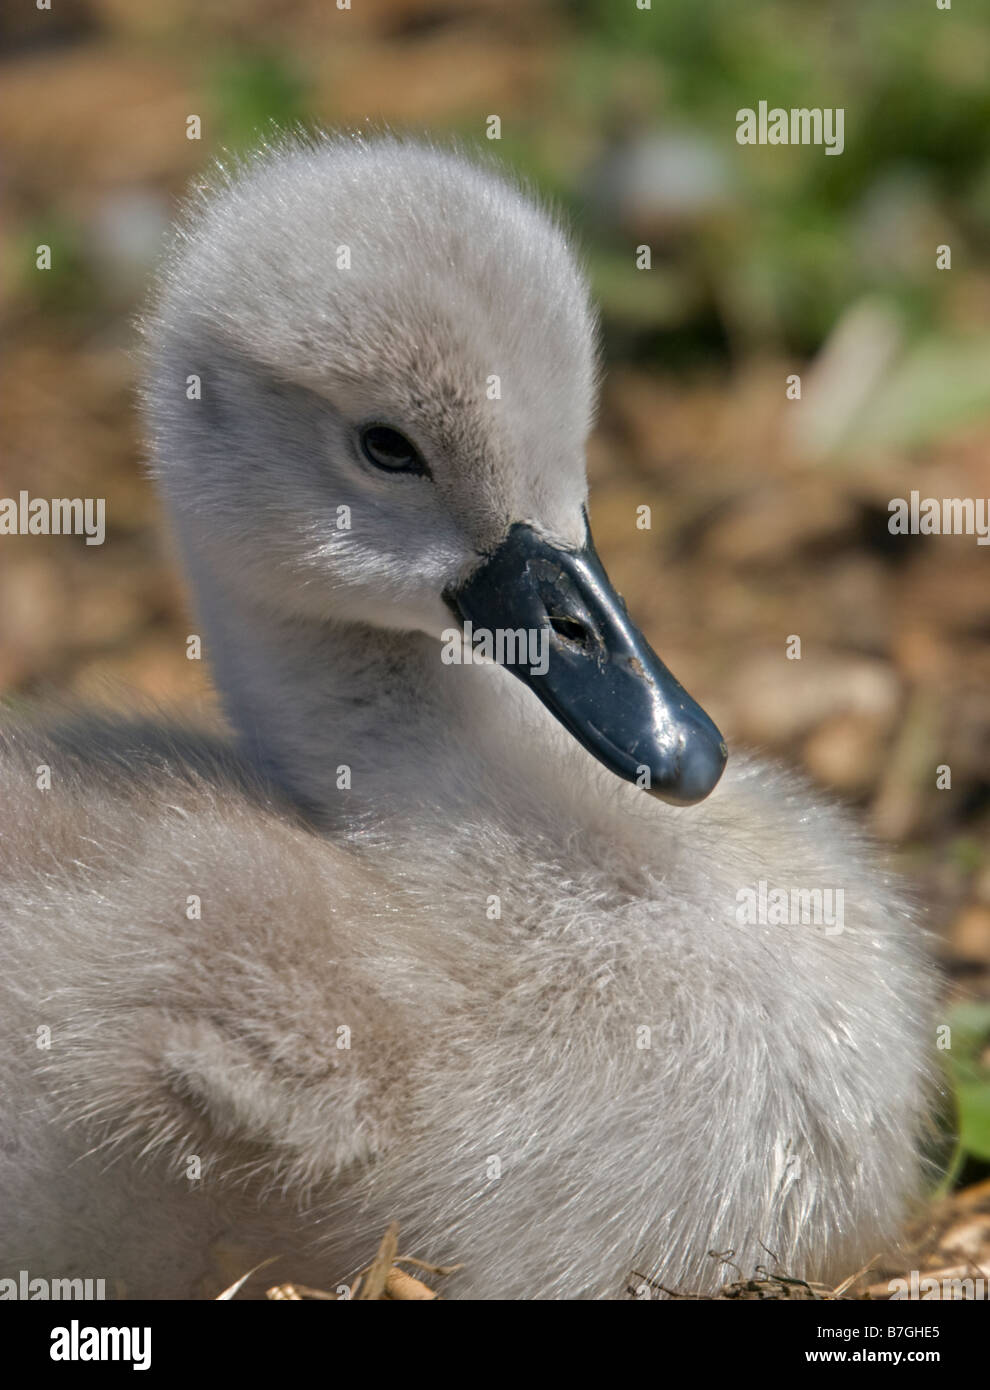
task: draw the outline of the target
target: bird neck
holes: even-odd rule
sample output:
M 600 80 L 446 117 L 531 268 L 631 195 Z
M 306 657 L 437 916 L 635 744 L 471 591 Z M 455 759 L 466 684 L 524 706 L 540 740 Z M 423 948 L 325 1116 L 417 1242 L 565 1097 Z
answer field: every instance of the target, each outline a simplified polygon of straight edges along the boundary
M 204 646 L 228 717 L 245 757 L 317 819 L 400 813 L 430 800 L 457 805 L 473 782 L 464 771 L 482 756 L 499 760 L 501 704 L 516 680 L 499 667 L 445 665 L 440 641 L 423 634 L 354 624 L 280 618 L 192 563 L 191 567 L 205 639 Z

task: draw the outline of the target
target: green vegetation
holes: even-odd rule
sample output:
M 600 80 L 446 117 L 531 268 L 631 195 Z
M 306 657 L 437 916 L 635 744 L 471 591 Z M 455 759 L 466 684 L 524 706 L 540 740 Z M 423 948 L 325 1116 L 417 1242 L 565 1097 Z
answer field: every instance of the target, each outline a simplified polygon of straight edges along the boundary
M 958 1137 L 956 1151 L 944 1186 L 949 1187 L 969 1160 L 990 1165 L 990 1003 L 973 1001 L 957 1004 L 950 1014 L 951 1047 L 942 1054 L 955 1096 L 958 1112 Z

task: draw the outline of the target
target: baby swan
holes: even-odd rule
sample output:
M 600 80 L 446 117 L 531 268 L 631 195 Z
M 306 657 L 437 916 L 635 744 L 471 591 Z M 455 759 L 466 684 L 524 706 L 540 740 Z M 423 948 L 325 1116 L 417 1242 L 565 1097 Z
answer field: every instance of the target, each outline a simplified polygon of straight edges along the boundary
M 790 1275 L 831 1279 L 893 1239 L 920 1186 L 930 975 L 910 911 L 842 815 L 780 772 L 726 754 L 718 732 L 637 633 L 594 554 L 587 527 L 584 453 L 595 389 L 594 324 L 584 282 L 559 228 L 514 188 L 456 155 L 390 138 L 289 145 L 263 157 L 193 205 L 169 258 L 148 328 L 147 414 L 154 466 L 196 597 L 201 628 L 234 735 L 229 745 L 186 731 L 87 719 L 57 729 L 9 728 L 0 756 L 0 906 L 6 1109 L 0 1141 L 0 1270 L 106 1278 L 119 1296 L 209 1297 L 265 1256 L 283 1254 L 283 1276 L 325 1286 L 366 1265 L 390 1219 L 417 1254 L 465 1265 L 444 1289 L 449 1297 L 622 1297 L 635 1271 L 664 1285 L 711 1291 L 724 1277 L 715 1249 L 749 1272 L 772 1251 Z M 776 890 L 843 889 L 843 929 L 738 921 L 739 896 L 763 883 Z M 535 640 L 498 663 L 449 659 L 466 627 Z

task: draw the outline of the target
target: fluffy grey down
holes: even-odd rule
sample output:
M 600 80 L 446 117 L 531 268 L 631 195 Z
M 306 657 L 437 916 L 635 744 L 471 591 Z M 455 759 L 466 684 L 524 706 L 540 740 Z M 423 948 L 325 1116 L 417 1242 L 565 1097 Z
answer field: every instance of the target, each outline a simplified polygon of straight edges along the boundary
M 519 519 L 570 545 L 584 536 L 585 451 L 596 387 L 595 329 L 584 280 L 560 229 L 527 195 L 459 155 L 392 138 L 295 142 L 270 151 L 193 199 L 170 251 L 146 327 L 146 412 L 153 466 L 191 584 L 204 642 L 234 735 L 229 742 L 161 720 L 69 719 L 8 727 L 0 742 L 0 1017 L 5 1036 L 0 1151 L 0 1273 L 107 1277 L 120 1297 L 210 1297 L 266 1255 L 283 1254 L 270 1275 L 328 1287 L 367 1264 L 388 1221 L 399 1219 L 404 1247 L 435 1262 L 463 1262 L 445 1297 L 621 1297 L 633 1270 L 669 1285 L 711 1290 L 727 1276 L 710 1251 L 729 1251 L 747 1273 L 773 1253 L 792 1276 L 839 1277 L 894 1241 L 921 1188 L 932 978 L 915 912 L 846 817 L 797 780 L 737 752 L 711 798 L 690 810 L 662 805 L 606 773 L 503 668 L 441 664 L 439 635 L 453 623 L 440 595 Z M 842 887 L 846 930 L 737 924 L 737 892 L 763 879 L 773 887 Z M 405 431 L 429 461 L 433 480 L 375 472 L 354 449 L 354 427 L 375 419 Z M 52 766 L 52 790 L 37 790 L 38 765 Z M 202 400 L 187 398 L 189 376 L 202 378 Z

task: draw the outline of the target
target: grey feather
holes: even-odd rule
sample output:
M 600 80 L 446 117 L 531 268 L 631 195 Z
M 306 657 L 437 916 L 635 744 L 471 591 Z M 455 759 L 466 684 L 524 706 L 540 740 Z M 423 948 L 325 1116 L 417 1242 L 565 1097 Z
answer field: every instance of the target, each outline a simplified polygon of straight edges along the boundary
M 554 219 L 508 182 L 452 153 L 390 138 L 299 142 L 274 149 L 193 200 L 174 242 L 146 325 L 148 433 L 155 471 L 194 591 L 205 644 L 234 734 L 228 744 L 169 724 L 83 717 L 52 728 L 13 726 L 0 746 L 0 987 L 6 1071 L 0 1155 L 0 1271 L 107 1277 L 127 1296 L 208 1296 L 264 1256 L 285 1252 L 284 1275 L 324 1285 L 362 1267 L 393 1217 L 417 1254 L 466 1265 L 446 1291 L 452 1297 L 621 1297 L 634 1269 L 669 1285 L 712 1290 L 726 1273 L 709 1251 L 732 1249 L 744 1270 L 777 1256 L 790 1274 L 831 1279 L 895 1240 L 924 1183 L 920 1144 L 930 1095 L 928 1032 L 934 985 L 916 912 L 845 815 L 793 777 L 736 753 L 713 796 L 690 810 L 661 805 L 608 775 L 503 668 L 442 665 L 438 637 L 452 622 L 440 594 L 518 519 L 567 544 L 583 536 L 584 452 L 596 387 L 595 321 L 581 271 Z M 845 930 L 738 923 L 738 894 L 757 883 L 845 891 Z M 404 429 L 430 460 L 434 480 L 376 475 L 355 453 L 353 426 L 373 419 Z M 39 764 L 52 766 L 52 790 L 37 789 Z M 201 377 L 202 400 L 187 398 L 188 377 Z

